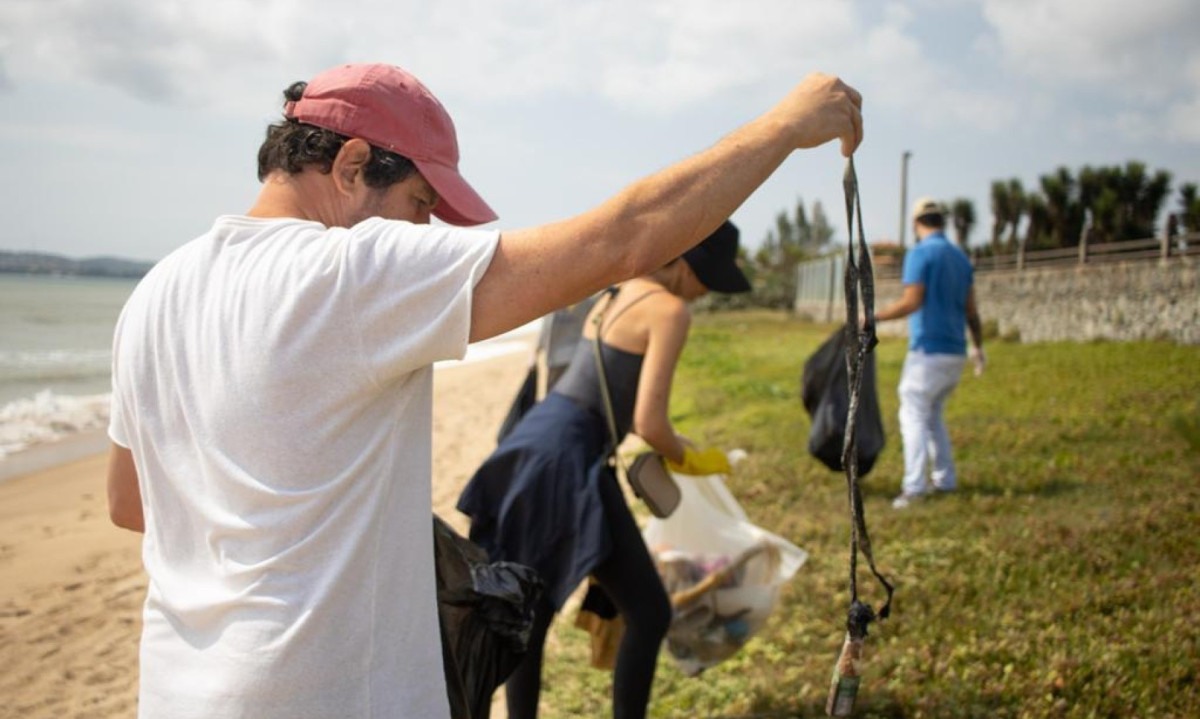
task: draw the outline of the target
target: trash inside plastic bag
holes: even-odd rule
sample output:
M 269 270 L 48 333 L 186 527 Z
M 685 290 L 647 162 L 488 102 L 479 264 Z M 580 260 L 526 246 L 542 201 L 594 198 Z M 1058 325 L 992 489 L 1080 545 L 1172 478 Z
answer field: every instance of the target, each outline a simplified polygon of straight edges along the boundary
M 457 719 L 485 719 L 489 716 L 492 694 L 508 677 L 524 656 L 533 622 L 533 608 L 542 590 L 542 582 L 532 568 L 509 562 L 489 562 L 485 551 L 461 535 L 435 515 L 434 526 L 436 581 L 444 668 L 452 718 Z
M 699 477 L 675 475 L 684 496 L 675 512 L 666 519 L 650 518 L 643 532 L 675 610 L 667 638 L 667 649 L 685 675 L 693 676 L 733 655 L 764 626 L 777 603 L 779 590 L 805 562 L 808 554 L 785 539 L 753 524 L 718 475 Z

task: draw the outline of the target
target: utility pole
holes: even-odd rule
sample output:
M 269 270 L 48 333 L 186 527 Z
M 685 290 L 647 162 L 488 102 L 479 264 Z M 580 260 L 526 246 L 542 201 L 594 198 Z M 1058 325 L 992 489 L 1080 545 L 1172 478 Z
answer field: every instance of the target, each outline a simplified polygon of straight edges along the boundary
M 908 163 L 912 153 L 906 150 L 902 155 L 901 171 L 900 194 L 900 218 L 898 235 L 898 239 L 901 250 L 905 250 L 905 239 L 907 224 L 907 179 Z

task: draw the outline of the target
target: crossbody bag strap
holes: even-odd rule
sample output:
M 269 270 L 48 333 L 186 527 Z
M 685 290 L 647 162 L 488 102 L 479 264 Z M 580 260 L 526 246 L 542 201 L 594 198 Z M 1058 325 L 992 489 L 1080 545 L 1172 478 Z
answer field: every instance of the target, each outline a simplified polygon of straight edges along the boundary
M 617 456 L 616 448 L 619 441 L 616 428 L 614 413 L 602 356 L 600 341 L 598 337 L 593 340 L 593 348 L 600 380 L 600 389 L 606 411 L 605 415 L 611 438 L 609 454 L 610 459 Z

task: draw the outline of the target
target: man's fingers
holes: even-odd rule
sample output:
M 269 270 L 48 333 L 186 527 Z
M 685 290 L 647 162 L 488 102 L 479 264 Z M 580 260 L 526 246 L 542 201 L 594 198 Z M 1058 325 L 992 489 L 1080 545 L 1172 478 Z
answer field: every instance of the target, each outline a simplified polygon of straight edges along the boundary
M 863 123 L 861 111 L 862 105 L 862 96 L 856 89 L 838 78 L 835 85 L 835 91 L 840 91 L 848 102 L 843 104 L 849 114 L 849 127 L 841 136 L 841 149 L 843 156 L 850 157 L 860 144 L 863 138 Z
M 862 97 L 860 93 L 852 87 L 843 83 L 848 95 L 855 106 L 861 110 L 862 104 Z
M 862 116 L 858 105 L 855 105 L 850 108 L 850 132 L 842 137 L 841 151 L 844 157 L 850 157 L 855 151 L 861 143 L 863 138 L 863 131 Z M 861 103 L 861 96 L 858 101 Z

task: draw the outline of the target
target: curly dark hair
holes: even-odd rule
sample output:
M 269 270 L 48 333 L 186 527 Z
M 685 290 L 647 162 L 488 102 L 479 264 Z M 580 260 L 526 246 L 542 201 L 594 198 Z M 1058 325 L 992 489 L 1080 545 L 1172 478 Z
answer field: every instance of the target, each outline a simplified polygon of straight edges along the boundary
M 349 138 L 329 130 L 287 118 L 268 126 L 265 139 L 258 152 L 258 178 L 261 183 L 274 170 L 282 170 L 290 174 L 300 173 L 307 166 L 314 166 L 325 175 L 331 172 L 333 162 L 341 148 Z M 364 178 L 368 187 L 384 188 L 404 180 L 417 170 L 411 159 L 371 145 L 371 159 L 364 168 Z M 285 101 L 299 101 L 308 83 L 301 81 L 292 84 L 283 92 Z

